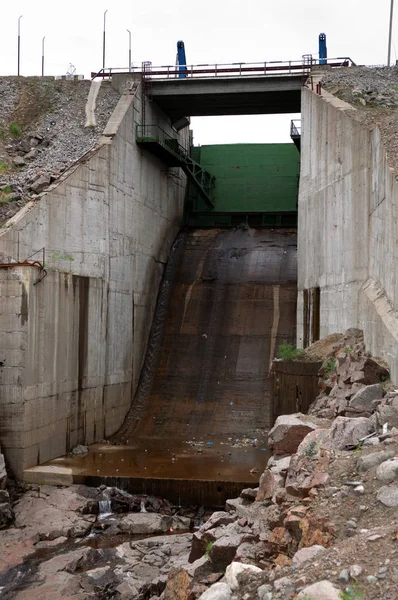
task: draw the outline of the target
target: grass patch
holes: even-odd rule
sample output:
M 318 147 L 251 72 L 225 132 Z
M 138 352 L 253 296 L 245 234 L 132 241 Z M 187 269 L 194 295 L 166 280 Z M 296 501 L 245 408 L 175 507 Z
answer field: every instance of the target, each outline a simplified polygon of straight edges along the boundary
M 16 124 L 15 122 L 9 125 L 9 132 L 11 136 L 15 139 L 21 137 L 21 129 L 17 122 Z
M 364 598 L 364 593 L 356 586 L 352 588 L 349 588 L 345 591 L 340 592 L 340 596 L 341 600 L 360 600 Z
M 2 205 L 7 204 L 10 200 L 9 196 L 12 191 L 12 188 L 9 186 L 4 186 L 0 191 L 0 205 Z
M 6 163 L 4 162 L 0 162 L 0 174 L 3 173 L 5 173 L 8 169 L 8 167 Z
M 293 344 L 289 343 L 281 343 L 278 349 L 277 358 L 284 360 L 293 360 L 298 358 L 304 355 L 304 350 L 296 348 Z
M 209 556 L 211 549 L 213 546 L 215 542 L 213 541 L 211 542 L 209 542 L 206 547 L 205 556 Z
M 335 371 L 336 365 L 336 358 L 330 356 L 324 364 L 324 379 L 328 379 L 332 372 Z

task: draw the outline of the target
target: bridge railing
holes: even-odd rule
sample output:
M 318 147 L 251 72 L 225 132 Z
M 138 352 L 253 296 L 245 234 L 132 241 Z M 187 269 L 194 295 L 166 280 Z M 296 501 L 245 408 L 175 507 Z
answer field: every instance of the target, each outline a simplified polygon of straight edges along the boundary
M 160 80 L 178 78 L 198 78 L 266 76 L 285 75 L 307 75 L 313 67 L 318 65 L 325 66 L 318 59 L 312 58 L 309 61 L 308 56 L 304 59 L 295 61 L 269 61 L 250 63 L 214 64 L 153 66 L 146 62 L 141 68 L 130 67 L 130 69 L 116 68 L 102 69 L 98 72 L 91 72 L 92 78 L 108 78 L 115 74 L 139 74 L 148 79 Z M 326 65 L 333 68 L 356 66 L 350 57 L 339 57 L 332 59 L 327 59 Z

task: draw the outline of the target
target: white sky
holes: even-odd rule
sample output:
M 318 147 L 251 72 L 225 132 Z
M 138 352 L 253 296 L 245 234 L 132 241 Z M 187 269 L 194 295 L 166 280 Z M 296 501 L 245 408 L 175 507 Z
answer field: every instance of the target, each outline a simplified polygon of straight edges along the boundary
M 85 77 L 102 67 L 102 38 L 104 9 L 108 9 L 106 24 L 107 37 L 106 67 L 124 67 L 128 65 L 128 27 L 132 33 L 132 61 L 138 66 L 145 60 L 152 61 L 153 66 L 175 64 L 176 42 L 181 38 L 185 43 L 188 64 L 251 62 L 277 60 L 299 60 L 304 53 L 318 54 L 318 33 L 326 32 L 329 57 L 349 56 L 358 64 L 386 64 L 390 0 L 335 0 L 327 2 L 320 0 L 189 0 L 149 0 L 145 1 L 105 0 L 70 0 L 66 2 L 43 0 L 3 0 L 1 8 L 0 75 L 15 75 L 17 71 L 17 20 L 21 14 L 21 75 L 39 75 L 41 71 L 41 39 L 46 35 L 46 58 L 45 73 L 49 75 L 64 74 L 71 62 Z M 289 140 L 289 116 L 263 116 L 194 118 L 192 122 L 195 143 L 272 142 Z M 392 40 L 398 45 L 398 5 Z M 393 44 L 392 60 L 396 60 L 396 50 Z

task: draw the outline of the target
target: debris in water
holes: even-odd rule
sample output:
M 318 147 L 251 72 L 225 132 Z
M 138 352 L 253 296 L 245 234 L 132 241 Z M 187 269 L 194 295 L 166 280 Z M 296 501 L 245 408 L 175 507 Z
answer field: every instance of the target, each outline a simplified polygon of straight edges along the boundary
M 259 469 L 257 468 L 252 468 L 249 472 L 252 474 L 258 473 L 259 471 Z
M 203 339 L 207 339 L 208 335 L 207 337 L 207 334 L 204 333 L 202 336 Z

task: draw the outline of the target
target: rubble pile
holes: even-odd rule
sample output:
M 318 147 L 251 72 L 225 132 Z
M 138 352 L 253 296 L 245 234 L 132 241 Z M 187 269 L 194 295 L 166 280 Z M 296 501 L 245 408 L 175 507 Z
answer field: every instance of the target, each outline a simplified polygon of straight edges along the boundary
M 85 127 L 85 108 L 90 88 L 91 81 L 58 81 L 51 79 L 1 77 L 0 82 L 0 223 L 10 218 L 29 200 L 36 199 L 72 165 L 83 155 L 94 148 L 120 97 L 119 93 L 107 82 L 103 82 L 99 91 L 95 112 L 97 125 L 93 127 Z
M 398 504 L 398 393 L 389 382 L 387 367 L 366 353 L 361 331 L 349 330 L 343 334 L 323 339 L 308 350 L 308 354 L 325 360 L 320 373 L 320 394 L 313 404 L 310 414 L 280 415 L 269 433 L 269 446 L 273 452 L 256 488 L 243 489 L 239 498 L 228 500 L 223 510 L 207 515 L 196 509 L 180 509 L 156 498 L 136 497 L 114 488 L 92 489 L 84 486 L 31 488 L 13 505 L 15 525 L 0 532 L 0 586 L 4 598 L 68 597 L 79 599 L 102 598 L 149 600 L 277 600 L 281 599 L 336 600 L 347 598 L 374 600 L 398 598 L 398 521 L 396 515 Z
M 387 154 L 388 161 L 395 174 L 398 174 L 398 140 L 397 136 L 398 126 L 397 108 L 398 104 L 398 66 L 391 67 L 354 67 L 326 71 L 322 79 L 322 87 L 339 98 L 352 105 L 353 110 L 349 112 L 351 118 L 358 121 L 368 128 L 379 127 Z

